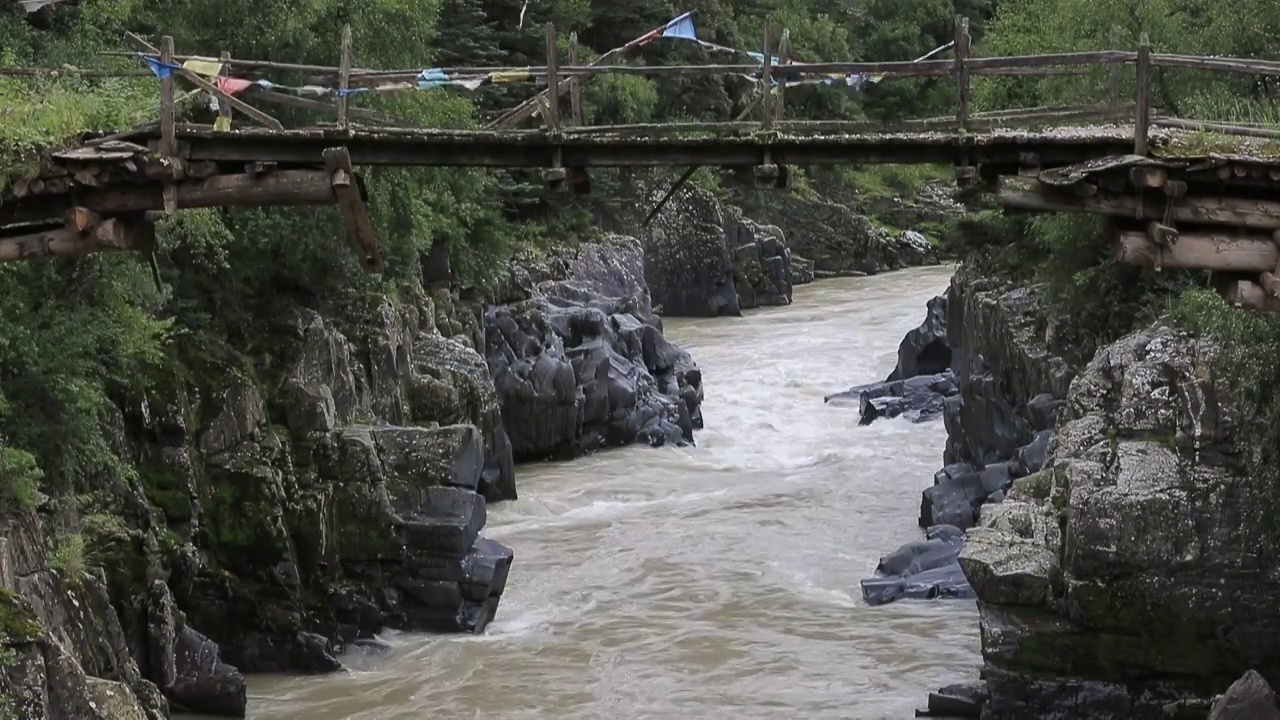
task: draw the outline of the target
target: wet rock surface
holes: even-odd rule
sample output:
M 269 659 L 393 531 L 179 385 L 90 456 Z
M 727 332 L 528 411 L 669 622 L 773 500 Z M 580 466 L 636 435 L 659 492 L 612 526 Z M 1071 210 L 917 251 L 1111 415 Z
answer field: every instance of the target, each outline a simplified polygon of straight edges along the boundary
M 540 280 L 529 279 L 522 300 L 490 308 L 485 312 L 486 356 L 498 395 L 516 461 L 572 457 L 602 448 L 640 442 L 654 446 L 692 443 L 694 429 L 701 428 L 702 376 L 691 357 L 664 338 L 645 283 L 644 261 L 638 242 L 616 235 L 600 244 L 586 245 L 555 259 Z
M 926 540 L 909 543 L 881 558 L 874 576 L 860 581 L 864 600 L 871 605 L 881 605 L 901 599 L 973 598 L 973 592 L 958 563 L 958 558 L 965 544 L 964 532 L 959 528 L 950 526 L 936 526 L 927 531 Z
M 827 396 L 825 402 L 840 405 L 856 405 L 859 409 L 862 424 L 869 424 L 879 418 L 904 417 L 913 422 L 924 422 L 935 419 L 943 414 L 948 399 L 958 396 L 956 376 L 952 370 L 952 350 L 947 339 L 947 296 L 938 296 L 928 303 L 926 318 L 919 327 L 907 333 L 900 346 L 898 363 L 884 382 L 855 386 L 846 391 Z

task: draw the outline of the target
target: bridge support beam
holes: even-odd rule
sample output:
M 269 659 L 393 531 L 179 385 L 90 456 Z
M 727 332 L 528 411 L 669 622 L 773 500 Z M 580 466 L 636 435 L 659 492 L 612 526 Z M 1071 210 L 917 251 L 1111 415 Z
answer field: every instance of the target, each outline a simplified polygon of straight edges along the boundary
M 332 204 L 334 199 L 329 173 L 321 170 L 287 170 L 260 175 L 255 173 L 215 176 L 200 180 L 189 180 L 175 184 L 177 208 L 290 206 Z M 68 194 L 33 196 L 0 206 L 0 226 L 44 221 L 59 218 L 72 207 L 81 207 L 106 215 L 157 210 L 165 208 L 159 184 L 151 185 L 110 187 L 84 192 L 75 200 Z
M 127 221 L 119 218 L 109 218 L 79 232 L 75 227 L 65 227 L 21 235 L 0 237 L 0 262 L 57 257 L 81 257 L 95 252 L 146 249 L 151 247 L 154 241 L 154 226 L 151 222 L 141 219 Z
M 1142 220 L 1164 220 L 1167 210 L 1169 222 L 1175 223 L 1229 226 L 1269 232 L 1280 229 L 1280 202 L 1248 198 L 1205 196 L 1183 196 L 1169 208 L 1164 200 L 1140 200 L 1135 196 L 1098 192 L 1084 198 L 1069 191 L 1055 191 L 1038 182 L 1005 182 L 1000 190 L 999 199 L 1006 211 L 1043 213 L 1058 212 L 1083 212 Z M 1175 193 L 1186 193 L 1185 183 L 1171 179 L 1165 186 Z
M 1227 302 L 1242 309 L 1255 311 L 1280 312 L 1280 299 L 1270 295 L 1258 284 L 1248 280 L 1229 280 L 1225 286 L 1220 288 L 1220 293 Z
M 1149 268 L 1194 269 L 1255 274 L 1272 271 L 1280 258 L 1280 250 L 1270 236 L 1242 235 L 1216 232 L 1180 233 L 1175 243 L 1162 247 L 1141 231 L 1124 231 L 1119 233 L 1116 258 L 1118 262 Z

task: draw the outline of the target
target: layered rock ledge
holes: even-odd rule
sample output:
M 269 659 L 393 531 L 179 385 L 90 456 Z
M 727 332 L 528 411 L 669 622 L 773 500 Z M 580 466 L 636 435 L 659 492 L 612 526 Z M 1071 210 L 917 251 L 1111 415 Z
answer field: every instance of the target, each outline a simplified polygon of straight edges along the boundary
M 957 560 L 979 601 L 983 665 L 981 684 L 950 686 L 930 696 L 930 708 L 964 718 L 1206 718 L 1214 706 L 1214 717 L 1271 717 L 1276 703 L 1266 684 L 1280 666 L 1280 617 L 1266 599 L 1280 590 L 1245 512 L 1254 489 L 1243 462 L 1250 450 L 1237 440 L 1235 411 L 1210 371 L 1214 347 L 1161 324 L 1103 347 L 1086 367 L 1076 370 L 1046 350 L 1034 288 L 1013 289 L 960 273 L 949 290 L 948 328 L 960 393 L 946 402 L 947 464 L 923 496 L 921 525 L 967 527 L 967 540 Z

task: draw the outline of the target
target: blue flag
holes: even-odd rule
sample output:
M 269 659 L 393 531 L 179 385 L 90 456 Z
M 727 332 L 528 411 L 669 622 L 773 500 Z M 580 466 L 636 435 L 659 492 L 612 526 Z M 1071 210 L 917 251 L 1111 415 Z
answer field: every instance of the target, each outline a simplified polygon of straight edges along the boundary
M 158 78 L 163 79 L 169 77 L 176 70 L 181 68 L 179 66 L 162 62 L 157 58 L 145 55 L 139 55 L 147 64 L 151 70 Z
M 698 40 L 696 32 L 691 16 L 692 12 L 688 12 L 675 18 L 669 22 L 662 32 L 662 37 L 670 37 L 696 41 Z

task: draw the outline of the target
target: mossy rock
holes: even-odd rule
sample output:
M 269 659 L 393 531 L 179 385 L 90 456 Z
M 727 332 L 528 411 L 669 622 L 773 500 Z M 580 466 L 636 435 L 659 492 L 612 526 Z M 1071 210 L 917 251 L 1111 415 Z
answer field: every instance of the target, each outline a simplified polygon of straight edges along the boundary
M 0 588 L 0 643 L 11 644 L 31 643 L 37 641 L 43 634 L 45 629 L 26 600 L 16 593 L 6 588 Z
M 1053 487 L 1053 472 L 1049 470 L 1044 470 L 1015 480 L 1007 496 L 1009 500 L 1039 501 L 1049 500 Z

